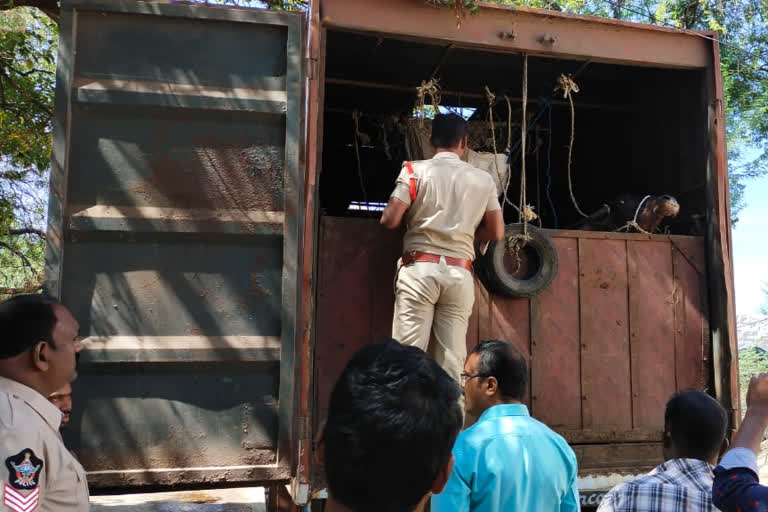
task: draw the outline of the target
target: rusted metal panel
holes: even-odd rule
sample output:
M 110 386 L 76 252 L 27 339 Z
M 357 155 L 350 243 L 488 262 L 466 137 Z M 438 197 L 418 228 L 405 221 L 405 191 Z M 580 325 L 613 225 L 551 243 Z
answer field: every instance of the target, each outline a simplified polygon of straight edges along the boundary
M 303 180 L 299 173 L 301 76 L 301 15 L 294 14 L 145 2 L 70 0 L 62 4 L 62 39 L 55 128 L 54 171 L 49 219 L 52 242 L 48 250 L 46 287 L 73 311 L 86 338 L 80 377 L 74 386 L 80 411 L 66 435 L 87 470 L 92 488 L 152 485 L 201 485 L 217 482 L 287 480 L 287 455 L 294 409 L 294 341 Z M 230 50 L 234 41 L 263 48 L 264 58 L 242 60 Z
M 478 46 L 486 48 L 548 56 L 588 59 L 592 61 L 688 68 L 705 68 L 713 59 L 708 41 L 690 33 L 655 26 L 636 24 L 598 18 L 568 15 L 548 11 L 516 7 L 508 8 L 486 5 L 477 14 L 461 19 L 461 27 L 457 28 L 455 14 L 449 9 L 436 9 L 426 4 L 407 0 L 322 0 L 322 21 L 327 27 L 388 34 L 449 42 L 457 46 Z M 548 36 L 554 37 L 554 45 L 548 42 Z M 508 38 L 503 35 L 511 32 L 515 37 Z
M 706 302 L 706 282 L 704 274 L 700 274 L 685 254 L 675 247 L 672 251 L 674 270 L 675 295 L 674 299 L 675 313 L 675 338 L 677 389 L 682 391 L 693 389 L 704 390 L 708 388 L 709 366 L 709 347 L 708 310 Z M 698 253 L 703 255 L 704 249 L 700 246 Z
M 664 415 L 661 407 L 676 390 L 675 369 L 674 318 L 674 286 L 671 247 L 669 243 L 657 242 L 638 242 L 630 241 L 626 243 L 628 249 L 630 328 L 630 339 L 633 419 L 632 424 L 634 428 L 658 431 L 659 439 L 664 426 Z
M 555 237 L 551 239 L 557 250 L 559 263 L 558 275 L 549 287 L 531 299 L 531 377 L 532 415 L 553 428 L 580 430 L 582 425 L 581 373 L 580 369 L 579 306 L 578 239 L 565 237 Z
M 595 430 L 628 430 L 632 425 L 632 406 L 630 369 L 627 261 L 626 242 L 619 240 L 606 240 L 580 239 L 579 244 L 579 255 L 580 319 L 583 419 L 583 427 Z

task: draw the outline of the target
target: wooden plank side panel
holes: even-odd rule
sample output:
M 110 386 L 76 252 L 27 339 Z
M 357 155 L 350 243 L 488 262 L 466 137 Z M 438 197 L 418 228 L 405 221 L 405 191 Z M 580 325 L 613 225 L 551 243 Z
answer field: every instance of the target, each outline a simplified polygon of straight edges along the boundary
M 705 390 L 708 386 L 709 341 L 708 310 L 705 295 L 706 285 L 705 276 L 699 273 L 683 251 L 672 248 L 675 285 L 675 341 L 677 388 L 679 391 L 692 389 Z
M 323 216 L 321 220 L 321 232 L 319 258 L 319 285 L 316 312 L 316 328 L 318 333 L 315 349 L 315 377 L 318 406 L 321 412 L 320 418 L 324 418 L 333 385 L 350 357 L 360 348 L 370 342 L 371 309 L 370 288 L 359 284 L 371 282 L 371 246 L 368 242 L 370 226 L 365 222 Z
M 537 296 L 531 299 L 531 383 L 532 415 L 553 428 L 580 429 L 582 425 L 582 414 L 579 328 L 578 239 L 554 237 L 552 241 L 557 250 L 559 261 L 559 272 L 552 284 Z
M 633 428 L 662 431 L 664 426 L 663 406 L 676 389 L 675 374 L 674 321 L 674 301 L 672 255 L 669 243 L 648 241 L 642 242 L 628 241 L 631 368 L 633 399 Z
M 467 351 L 468 353 L 477 345 L 480 340 L 479 335 L 479 304 L 480 302 L 479 297 L 481 293 L 484 293 L 484 286 L 475 276 L 474 287 L 475 298 L 473 306 L 473 310 L 469 320 L 466 344 L 467 342 Z
M 581 317 L 581 342 L 583 421 L 583 427 L 600 431 L 613 430 L 627 430 L 631 428 L 632 420 L 628 327 L 627 258 L 625 241 L 581 239 L 579 243 L 579 261 Z
M 512 342 L 529 362 L 529 383 L 531 369 L 530 362 L 531 358 L 530 337 L 530 299 L 513 298 L 491 293 L 489 303 L 489 317 L 490 329 L 489 338 L 483 339 L 499 339 Z M 529 384 L 525 393 L 525 403 L 530 407 L 531 388 Z
M 370 337 L 371 341 L 376 340 L 384 336 L 391 336 L 394 310 L 394 281 L 397 268 L 397 262 L 402 252 L 402 233 L 398 231 L 391 231 L 379 229 L 373 232 L 369 242 L 374 252 L 371 254 L 370 283 L 371 322 Z

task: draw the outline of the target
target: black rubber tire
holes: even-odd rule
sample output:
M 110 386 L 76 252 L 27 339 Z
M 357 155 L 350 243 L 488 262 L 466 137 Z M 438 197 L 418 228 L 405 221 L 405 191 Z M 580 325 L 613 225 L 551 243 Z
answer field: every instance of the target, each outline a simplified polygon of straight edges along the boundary
M 536 295 L 549 286 L 556 276 L 558 271 L 558 257 L 556 249 L 549 238 L 539 229 L 529 225 L 528 233 L 531 238 L 527 245 L 536 252 L 539 262 L 539 267 L 537 271 L 531 278 L 523 280 L 514 277 L 506 268 L 504 264 L 504 257 L 506 250 L 506 244 L 504 240 L 490 243 L 484 255 L 478 255 L 474 263 L 474 269 L 477 275 L 489 291 L 517 298 L 526 298 Z M 508 224 L 505 231 L 505 239 L 513 235 L 523 233 L 523 224 Z

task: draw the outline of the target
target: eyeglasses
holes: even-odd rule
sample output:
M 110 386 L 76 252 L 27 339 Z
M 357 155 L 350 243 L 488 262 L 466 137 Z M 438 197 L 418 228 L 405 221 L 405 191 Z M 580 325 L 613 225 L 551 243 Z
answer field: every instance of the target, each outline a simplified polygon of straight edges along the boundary
M 469 374 L 463 371 L 460 375 L 460 382 L 463 387 L 469 380 L 476 378 L 484 378 L 488 376 L 480 373 L 476 374 Z

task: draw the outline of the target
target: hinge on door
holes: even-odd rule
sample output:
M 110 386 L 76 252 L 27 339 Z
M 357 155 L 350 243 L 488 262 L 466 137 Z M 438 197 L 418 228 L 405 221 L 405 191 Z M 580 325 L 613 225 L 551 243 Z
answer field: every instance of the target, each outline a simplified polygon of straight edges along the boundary
M 317 70 L 318 62 L 317 58 L 307 57 L 305 59 L 305 74 L 308 79 L 312 80 L 316 80 L 318 71 Z
M 300 417 L 298 420 L 298 439 L 303 439 L 307 440 L 312 441 L 312 436 L 310 418 L 308 417 Z

